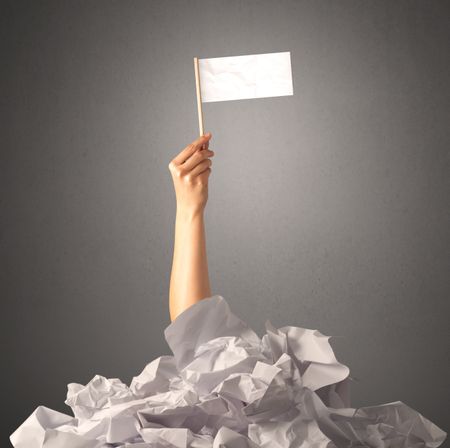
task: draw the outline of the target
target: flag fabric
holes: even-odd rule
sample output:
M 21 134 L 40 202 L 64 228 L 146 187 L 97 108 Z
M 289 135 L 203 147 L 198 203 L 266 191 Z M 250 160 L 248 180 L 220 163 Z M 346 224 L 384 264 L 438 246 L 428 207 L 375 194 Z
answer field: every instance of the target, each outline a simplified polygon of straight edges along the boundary
M 270 53 L 201 59 L 198 60 L 201 96 L 201 102 L 210 102 L 257 98 L 293 95 L 293 90 L 291 64 L 290 52 L 280 52 L 276 53 Z

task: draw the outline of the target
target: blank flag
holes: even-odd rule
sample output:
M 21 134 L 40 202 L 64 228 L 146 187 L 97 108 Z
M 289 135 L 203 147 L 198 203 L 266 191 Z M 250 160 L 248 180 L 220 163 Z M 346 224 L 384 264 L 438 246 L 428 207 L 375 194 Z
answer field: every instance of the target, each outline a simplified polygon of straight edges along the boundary
M 201 102 L 210 102 L 269 97 L 293 95 L 293 91 L 291 65 L 290 52 L 271 53 L 202 59 L 198 59 L 198 65 L 201 94 Z

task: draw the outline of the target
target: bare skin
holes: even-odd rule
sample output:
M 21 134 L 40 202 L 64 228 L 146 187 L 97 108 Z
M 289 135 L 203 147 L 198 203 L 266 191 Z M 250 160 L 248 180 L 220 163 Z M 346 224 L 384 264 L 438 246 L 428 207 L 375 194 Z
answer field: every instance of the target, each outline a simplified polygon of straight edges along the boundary
M 213 151 L 209 150 L 209 143 L 212 135 L 208 133 L 200 137 L 187 146 L 176 156 L 171 160 L 168 166 L 174 185 L 176 196 L 176 212 L 174 250 L 169 290 L 169 304 L 170 320 L 172 321 L 187 308 L 201 300 L 211 296 L 211 291 L 208 270 L 204 221 L 204 211 L 208 198 L 208 181 L 211 170 Z

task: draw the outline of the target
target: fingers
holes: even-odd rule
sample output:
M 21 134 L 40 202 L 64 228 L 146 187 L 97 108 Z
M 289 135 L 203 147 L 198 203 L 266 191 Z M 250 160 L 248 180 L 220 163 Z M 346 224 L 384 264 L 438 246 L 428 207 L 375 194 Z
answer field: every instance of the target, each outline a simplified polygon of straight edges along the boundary
M 193 177 L 195 177 L 199 175 L 209 168 L 209 170 L 213 162 L 209 159 L 206 159 L 196 165 L 190 172 L 189 174 Z
M 200 184 L 206 185 L 208 181 L 209 176 L 211 173 L 211 168 L 209 167 L 196 177 L 199 180 Z
M 188 159 L 199 149 L 201 149 L 204 144 L 207 149 L 209 146 L 209 141 L 212 137 L 211 132 L 200 137 L 195 140 L 190 144 L 183 149 L 172 161 L 176 165 L 180 165 L 184 163 Z
M 182 172 L 188 172 L 192 170 L 199 164 L 209 157 L 213 157 L 214 156 L 214 152 L 210 150 L 199 150 L 194 153 L 186 162 L 179 166 Z

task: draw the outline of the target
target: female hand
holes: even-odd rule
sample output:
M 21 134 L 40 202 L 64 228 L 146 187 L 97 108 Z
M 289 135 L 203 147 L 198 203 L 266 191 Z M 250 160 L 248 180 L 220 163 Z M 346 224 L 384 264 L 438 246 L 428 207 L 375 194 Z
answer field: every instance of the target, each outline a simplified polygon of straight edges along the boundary
M 200 137 L 187 146 L 175 157 L 171 161 L 168 166 L 172 176 L 176 195 L 177 207 L 177 211 L 185 212 L 189 214 L 196 214 L 203 211 L 208 198 L 208 179 L 211 172 L 212 161 L 208 158 L 214 156 L 214 152 L 209 149 L 209 142 L 211 138 L 211 132 Z

